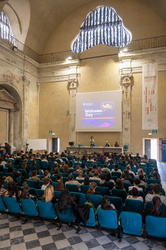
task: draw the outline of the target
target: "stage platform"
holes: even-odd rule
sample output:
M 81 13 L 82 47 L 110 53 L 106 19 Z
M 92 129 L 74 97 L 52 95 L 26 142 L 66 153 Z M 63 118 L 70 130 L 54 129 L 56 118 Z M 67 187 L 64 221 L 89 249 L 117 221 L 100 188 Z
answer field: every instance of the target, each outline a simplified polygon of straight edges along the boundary
M 93 147 L 87 146 L 71 146 L 66 148 L 67 152 L 73 153 L 84 154 L 90 154 L 95 152 L 97 153 L 101 153 L 103 154 L 107 152 L 110 153 L 123 153 L 123 147 L 110 147 L 94 146 Z

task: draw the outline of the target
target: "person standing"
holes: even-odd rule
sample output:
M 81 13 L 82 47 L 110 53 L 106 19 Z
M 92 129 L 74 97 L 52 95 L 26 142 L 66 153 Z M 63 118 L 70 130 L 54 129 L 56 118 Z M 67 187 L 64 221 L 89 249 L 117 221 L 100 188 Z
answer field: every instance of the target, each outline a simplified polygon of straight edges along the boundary
M 90 138 L 90 146 L 94 146 L 94 137 L 92 135 Z

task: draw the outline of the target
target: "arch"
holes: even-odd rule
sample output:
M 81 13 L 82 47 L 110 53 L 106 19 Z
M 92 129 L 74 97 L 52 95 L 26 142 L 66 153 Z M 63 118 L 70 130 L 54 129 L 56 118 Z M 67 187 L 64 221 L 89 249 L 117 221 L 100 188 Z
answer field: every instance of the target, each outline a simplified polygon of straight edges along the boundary
M 11 145 L 14 148 L 21 149 L 22 147 L 23 128 L 22 123 L 22 101 L 20 96 L 17 90 L 6 81 L 1 81 L 0 84 L 0 107 L 9 111 L 9 118 L 8 116 L 9 122 L 8 141 Z
M 29 0 L 28 1 L 24 0 L 18 1 L 20 0 L 9 0 L 5 5 L 3 9 L 3 11 L 7 16 L 10 22 L 12 29 L 14 38 L 15 38 L 19 41 L 24 44 L 25 42 L 29 27 L 30 19 L 30 9 Z

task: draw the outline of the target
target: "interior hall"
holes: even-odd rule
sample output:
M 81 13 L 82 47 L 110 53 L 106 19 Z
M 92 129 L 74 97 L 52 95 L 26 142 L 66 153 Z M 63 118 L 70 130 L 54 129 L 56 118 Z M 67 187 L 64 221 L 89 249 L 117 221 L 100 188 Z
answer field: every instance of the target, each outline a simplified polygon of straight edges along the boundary
M 56 192 L 57 182 L 52 162 L 59 164 L 59 173 L 63 178 L 63 184 L 70 179 L 69 175 L 74 175 L 74 182 L 78 176 L 75 172 L 77 166 L 85 165 L 85 169 L 77 167 L 84 177 L 88 175 L 90 180 L 89 187 L 92 182 L 96 182 L 100 203 L 103 195 L 107 195 L 113 204 L 118 215 L 117 225 L 118 233 L 111 233 L 103 228 L 99 229 L 99 217 L 97 213 L 98 207 L 95 202 L 93 226 L 81 226 L 81 230 L 76 234 L 76 222 L 73 228 L 65 222 L 58 231 L 58 223 L 42 218 L 37 200 L 41 198 L 38 191 L 29 186 L 31 195 L 36 197 L 35 203 L 37 216 L 32 216 L 24 223 L 25 212 L 22 205 L 20 213 L 12 213 L 0 194 L 0 249 L 6 250 L 43 249 L 93 249 L 98 250 L 107 249 L 140 250 L 157 249 L 161 250 L 166 248 L 164 232 L 157 231 L 160 237 L 148 237 L 148 228 L 142 219 L 146 206 L 146 195 L 155 190 L 147 188 L 149 184 L 160 184 L 160 192 L 165 198 L 166 186 L 166 111 L 166 14 L 166 0 L 46 0 L 0 0 L 0 157 L 0 178 L 2 182 L 0 188 L 8 189 L 8 183 L 3 181 L 10 175 L 7 170 L 12 166 L 21 176 L 14 176 L 14 181 L 21 194 L 22 188 L 29 184 L 27 180 L 32 177 L 33 170 L 37 171 L 39 180 L 35 189 L 41 189 L 45 169 L 53 183 L 55 198 L 59 200 L 59 193 Z M 116 179 L 123 179 L 122 174 L 129 164 L 133 182 L 132 187 L 139 176 L 138 169 L 143 168 L 147 185 L 143 195 L 143 209 L 141 213 L 141 233 L 138 233 L 139 224 L 135 233 L 123 228 L 121 212 L 126 212 L 126 204 L 122 197 L 122 211 L 113 200 L 113 190 L 116 186 Z M 113 176 L 114 184 L 106 193 L 98 187 L 102 174 L 108 172 Z M 84 180 L 79 180 L 80 186 L 77 191 L 69 188 L 71 192 L 81 193 L 79 197 L 79 205 L 83 205 L 84 201 L 92 203 L 86 192 L 81 192 Z M 153 171 L 157 173 L 160 179 L 153 182 Z M 63 173 L 63 165 L 68 165 L 69 169 L 68 173 Z M 94 181 L 95 172 L 98 172 L 100 180 Z M 121 175 L 116 174 L 116 164 L 121 171 Z M 166 218 L 162 218 L 161 224 L 164 228 Z M 126 198 L 131 194 L 126 186 Z M 26 172 L 21 167 L 26 162 Z M 95 166 L 93 170 L 87 173 L 87 169 Z M 60 218 L 55 207 L 56 218 Z M 98 168 L 104 169 L 99 175 Z M 166 211 L 165 204 L 162 211 Z M 154 229 L 159 228 L 156 223 Z M 42 163 L 46 159 L 47 163 Z

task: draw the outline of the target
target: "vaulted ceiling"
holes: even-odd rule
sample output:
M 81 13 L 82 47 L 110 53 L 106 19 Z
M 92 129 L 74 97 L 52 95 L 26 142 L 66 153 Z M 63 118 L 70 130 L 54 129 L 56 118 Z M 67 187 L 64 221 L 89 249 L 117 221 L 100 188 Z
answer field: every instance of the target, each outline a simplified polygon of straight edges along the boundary
M 25 44 L 41 53 L 42 53 L 46 44 L 52 33 L 65 18 L 73 12 L 78 9 L 84 6 L 93 2 L 96 2 L 96 5 L 101 5 L 106 1 L 102 0 L 0 0 L 0 9 L 1 11 L 6 4 L 12 7 L 14 12 L 20 11 L 20 15 L 24 15 L 26 20 L 26 8 L 23 12 L 19 9 L 23 2 L 27 3 L 24 5 L 29 7 L 30 16 L 28 24 L 28 31 L 26 37 Z M 136 0 L 136 1 L 149 5 L 149 7 L 154 9 L 166 22 L 166 0 Z M 111 0 L 106 2 L 110 4 L 118 0 Z M 127 0 L 122 0 L 125 1 Z

